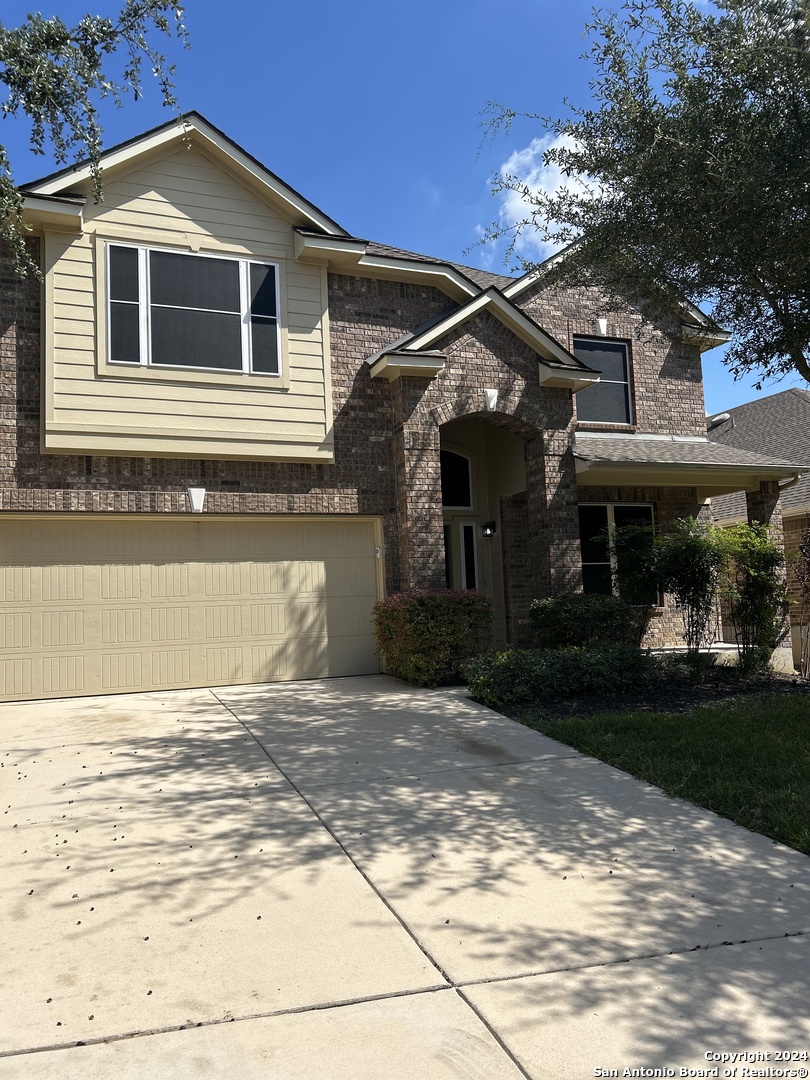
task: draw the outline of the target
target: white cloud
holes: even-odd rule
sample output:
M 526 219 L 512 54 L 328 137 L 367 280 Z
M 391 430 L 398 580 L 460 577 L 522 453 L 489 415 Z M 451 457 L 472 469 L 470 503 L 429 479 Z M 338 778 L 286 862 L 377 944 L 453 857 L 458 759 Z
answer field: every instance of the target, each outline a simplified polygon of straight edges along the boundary
M 578 179 L 564 176 L 556 163 L 544 164 L 544 154 L 551 148 L 575 146 L 573 140 L 566 135 L 554 137 L 549 135 L 541 138 L 536 138 L 527 146 L 514 152 L 498 169 L 499 175 L 510 176 L 524 184 L 534 193 L 554 194 L 562 188 L 569 187 L 578 192 L 586 191 L 588 186 Z M 518 237 L 514 249 L 516 256 L 531 261 L 542 261 L 555 253 L 561 245 L 554 245 L 541 240 L 537 231 L 528 226 Z M 519 192 L 505 190 L 499 193 L 498 223 L 503 229 L 526 217 L 531 206 Z

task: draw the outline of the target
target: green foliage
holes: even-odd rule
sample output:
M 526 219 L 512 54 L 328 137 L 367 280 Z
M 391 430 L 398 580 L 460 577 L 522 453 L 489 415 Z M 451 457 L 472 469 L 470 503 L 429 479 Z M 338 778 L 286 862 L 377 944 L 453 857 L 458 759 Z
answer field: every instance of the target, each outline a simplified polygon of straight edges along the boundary
M 467 665 L 466 675 L 472 697 L 483 704 L 500 710 L 540 704 L 544 701 L 583 695 L 606 695 L 650 686 L 656 679 L 658 668 L 654 658 L 632 646 L 521 650 L 511 649 L 501 652 L 494 652 L 477 657 Z
M 794 572 L 800 591 L 799 609 L 797 615 L 800 638 L 800 651 L 799 666 L 800 674 L 805 678 L 810 678 L 810 524 L 807 529 L 799 544 Z
M 766 669 L 772 653 L 783 630 L 787 599 L 783 575 L 785 560 L 781 547 L 770 535 L 765 524 L 753 523 L 716 530 L 719 544 L 725 554 L 722 593 L 728 601 L 736 632 L 741 668 L 746 671 Z
M 606 762 L 662 789 L 667 794 L 691 801 L 733 821 L 810 855 L 810 730 L 807 694 L 779 694 L 742 698 L 684 713 L 653 712 L 612 712 L 583 717 L 531 721 L 531 726 L 555 739 Z M 524 723 L 530 722 L 525 712 L 517 717 Z
M 675 0 L 628 0 L 620 7 L 597 8 L 589 25 L 592 103 L 556 120 L 490 103 L 487 126 L 493 136 L 523 115 L 540 122 L 553 138 L 543 160 L 561 171 L 565 184 L 551 193 L 520 175 L 501 175 L 493 190 L 519 194 L 526 208 L 520 220 L 491 226 L 487 238 L 513 237 L 530 230 L 557 247 L 574 243 L 564 259 L 547 268 L 546 281 L 576 285 L 588 280 L 604 289 L 608 306 L 631 303 L 659 312 L 676 312 L 683 296 L 713 305 L 714 318 L 736 336 L 724 360 L 737 376 L 750 371 L 769 378 L 795 369 L 810 382 L 810 293 L 807 288 L 807 253 L 810 248 L 810 186 L 807 182 L 810 121 L 810 8 L 805 0 L 717 0 L 712 6 Z
M 531 604 L 530 613 L 536 645 L 542 649 L 556 649 L 575 646 L 639 645 L 639 616 L 630 604 L 613 595 L 592 594 L 573 594 L 536 600 Z
M 460 681 L 464 663 L 491 643 L 492 629 L 492 610 L 489 598 L 480 593 L 468 591 L 418 591 L 394 594 L 374 605 L 374 629 L 378 649 L 384 657 L 387 673 L 419 686 L 435 686 Z
M 669 530 L 656 538 L 656 570 L 662 590 L 672 595 L 683 613 L 685 641 L 688 651 L 694 654 L 709 641 L 711 626 L 716 613 L 716 603 L 721 569 L 724 559 L 724 552 L 718 537 L 719 530 L 688 518 L 676 520 Z
M 130 92 L 136 100 L 142 95 L 144 61 L 150 74 L 157 78 L 164 105 L 175 108 L 174 68 L 150 41 L 155 32 L 187 42 L 180 0 L 126 0 L 116 19 L 88 14 L 72 29 L 58 17 L 45 18 L 39 14 L 30 14 L 19 28 L 0 27 L 0 81 L 8 90 L 1 109 L 4 118 L 26 115 L 31 122 L 31 150 L 42 155 L 48 142 L 59 164 L 84 156 L 89 159 L 97 201 L 102 197 L 100 162 L 102 132 L 95 100 L 110 97 L 120 106 L 123 96 Z M 26 250 L 22 199 L 14 185 L 11 165 L 4 148 L 0 145 L 0 236 L 14 253 L 20 273 L 39 272 Z M 124 58 L 122 71 L 115 78 L 108 73 L 109 60 L 119 52 Z

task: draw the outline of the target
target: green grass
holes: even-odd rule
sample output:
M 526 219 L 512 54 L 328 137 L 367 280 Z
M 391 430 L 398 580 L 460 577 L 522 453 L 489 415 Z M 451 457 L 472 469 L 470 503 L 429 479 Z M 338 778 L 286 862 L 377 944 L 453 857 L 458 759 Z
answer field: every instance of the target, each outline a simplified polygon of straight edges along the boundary
M 687 713 L 647 712 L 610 713 L 550 721 L 525 712 L 515 718 L 557 740 L 619 768 L 664 790 L 667 794 L 687 799 L 735 822 L 810 855 L 810 697 L 768 694 L 752 698 L 737 698 L 715 706 L 699 708 Z

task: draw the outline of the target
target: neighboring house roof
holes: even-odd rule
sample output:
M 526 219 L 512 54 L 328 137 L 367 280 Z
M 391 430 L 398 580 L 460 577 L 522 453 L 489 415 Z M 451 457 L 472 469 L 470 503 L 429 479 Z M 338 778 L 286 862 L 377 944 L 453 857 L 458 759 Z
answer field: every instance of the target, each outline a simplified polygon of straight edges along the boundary
M 800 513 L 810 510 L 810 390 L 792 388 L 730 409 L 709 419 L 707 423 L 708 438 L 716 445 L 792 459 L 804 465 L 808 472 L 798 483 L 786 489 L 781 496 L 783 514 Z M 739 492 L 712 501 L 716 520 L 737 520 L 746 518 L 745 493 Z
M 577 433 L 573 449 L 577 470 L 578 482 L 593 485 L 621 483 L 625 484 L 652 485 L 666 477 L 670 484 L 695 485 L 702 488 L 710 488 L 715 493 L 734 491 L 737 483 L 742 489 L 762 479 L 785 479 L 793 476 L 803 467 L 800 461 L 764 455 L 752 451 L 718 445 L 700 436 L 635 435 L 626 437 L 609 435 Z

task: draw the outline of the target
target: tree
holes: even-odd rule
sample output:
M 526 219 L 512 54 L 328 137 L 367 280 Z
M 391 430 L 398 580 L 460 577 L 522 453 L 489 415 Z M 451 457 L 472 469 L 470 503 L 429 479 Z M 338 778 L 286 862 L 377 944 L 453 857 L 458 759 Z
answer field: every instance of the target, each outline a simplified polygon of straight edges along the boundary
M 142 95 L 143 62 L 158 81 L 164 105 L 176 108 L 173 79 L 174 68 L 150 41 L 155 32 L 187 42 L 180 0 L 127 0 L 116 19 L 88 14 L 71 29 L 59 17 L 44 18 L 39 14 L 29 15 L 21 26 L 11 30 L 0 24 L 0 81 L 7 89 L 1 108 L 4 119 L 24 114 L 32 122 L 31 150 L 42 155 L 48 142 L 59 164 L 84 156 L 90 161 L 96 199 L 102 198 L 101 168 L 102 133 L 96 101 L 110 96 L 118 106 L 129 92 L 137 101 Z M 22 197 L 14 185 L 11 165 L 4 147 L 0 144 L 0 239 L 10 247 L 21 273 L 38 272 L 27 251 Z M 123 71 L 116 77 L 109 76 L 107 66 L 115 53 L 124 55 Z
M 609 300 L 668 310 L 685 298 L 711 305 L 715 319 L 735 336 L 725 360 L 737 378 L 751 370 L 762 379 L 795 370 L 810 379 L 810 0 L 717 0 L 713 10 L 680 0 L 629 0 L 617 11 L 596 11 L 591 25 L 589 57 L 595 66 L 590 107 L 572 109 L 565 119 L 553 120 L 490 103 L 486 125 L 493 136 L 507 129 L 519 115 L 541 121 L 555 137 L 544 162 L 560 168 L 567 182 L 552 194 L 534 191 L 519 175 L 500 175 L 494 183 L 495 192 L 516 192 L 526 201 L 526 215 L 519 221 L 489 227 L 487 240 L 511 234 L 512 242 L 525 230 L 538 230 L 542 239 L 558 246 L 570 245 L 565 256 L 548 265 L 548 282 L 571 283 L 586 279 L 602 287 Z

